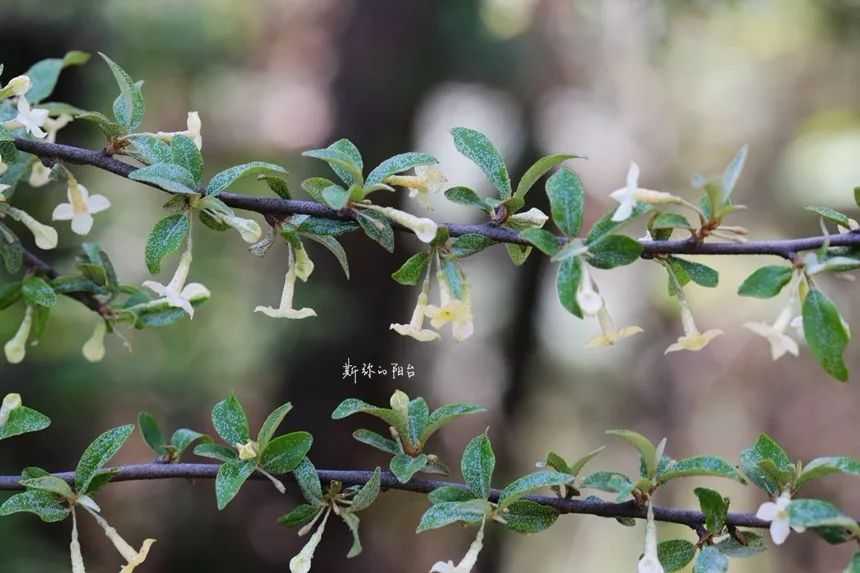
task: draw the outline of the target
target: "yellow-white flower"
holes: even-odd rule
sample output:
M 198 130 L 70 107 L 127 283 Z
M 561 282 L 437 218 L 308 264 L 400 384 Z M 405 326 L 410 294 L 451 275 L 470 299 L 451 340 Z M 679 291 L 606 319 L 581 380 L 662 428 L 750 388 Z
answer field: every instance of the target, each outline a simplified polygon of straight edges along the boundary
M 146 281 L 142 284 L 157 294 L 171 306 L 183 309 L 192 319 L 195 312 L 191 302 L 210 297 L 211 293 L 205 286 L 199 283 L 192 283 L 186 284 L 192 260 L 191 239 L 189 234 L 188 244 L 185 252 L 181 256 L 179 264 L 171 281 L 166 285 L 153 281 Z
M 581 279 L 577 291 L 576 297 L 577 303 L 584 314 L 591 316 L 597 315 L 604 306 L 604 301 L 597 291 L 589 272 L 587 263 L 583 260 L 581 262 Z
M 432 220 L 428 218 L 417 217 L 409 213 L 388 207 L 382 207 L 368 204 L 361 207 L 370 209 L 381 213 L 390 219 L 413 231 L 418 238 L 423 242 L 428 243 L 432 242 L 436 236 L 437 230 L 437 224 Z
M 24 75 L 23 75 L 12 78 L 0 91 L 0 99 L 11 96 L 23 96 L 31 88 L 32 84 L 31 77 Z
M 291 559 L 289 564 L 291 573 L 307 573 L 311 570 L 312 560 L 316 549 L 321 541 L 330 512 L 330 510 L 326 510 L 325 514 L 322 521 L 317 529 L 298 554 Z
M 93 224 L 93 215 L 109 208 L 111 203 L 104 195 L 89 195 L 88 190 L 74 179 L 69 179 L 67 194 L 69 202 L 57 205 L 51 219 L 60 221 L 71 220 L 72 231 L 79 235 L 86 235 L 91 231 Z
M 73 121 L 73 117 L 68 114 L 61 114 L 54 118 L 49 117 L 45 120 L 44 129 L 46 132 L 46 141 L 53 143 L 56 141 L 56 136 L 59 130 L 67 126 L 71 122 Z
M 17 102 L 17 108 L 18 114 L 14 119 L 7 122 L 4 125 L 9 128 L 23 128 L 37 138 L 41 139 L 47 136 L 46 132 L 41 129 L 48 118 L 49 110 L 37 108 L 33 110 L 25 97 L 19 96 Z
M 387 177 L 385 181 L 388 185 L 406 187 L 409 191 L 409 198 L 417 198 L 420 203 L 425 209 L 432 210 L 431 196 L 442 192 L 447 181 L 445 177 L 439 169 L 433 166 L 427 165 L 421 165 L 414 168 L 414 175 L 395 175 Z
M 276 308 L 272 307 L 256 306 L 255 312 L 261 312 L 266 315 L 273 318 L 303 319 L 309 317 L 316 316 L 315 310 L 307 307 L 299 309 L 292 308 L 294 295 L 296 279 L 301 271 L 305 281 L 314 267 L 309 258 L 307 258 L 305 263 L 301 254 L 299 256 L 299 263 L 294 258 L 293 248 L 290 246 L 289 251 L 288 272 L 286 273 L 285 280 L 279 307 Z M 299 252 L 304 254 L 304 248 Z M 303 257 L 306 258 L 306 252 Z
M 9 214 L 14 218 L 26 226 L 32 232 L 37 247 L 44 250 L 49 250 L 55 248 L 58 242 L 58 236 L 56 230 L 35 220 L 34 218 L 24 211 L 16 208 L 9 208 Z
M 676 286 L 676 294 L 680 306 L 682 323 L 685 334 L 677 339 L 677 342 L 671 345 L 665 350 L 664 354 L 681 350 L 698 351 L 705 347 L 715 338 L 724 334 L 724 332 L 718 329 L 712 329 L 703 333 L 698 330 L 688 303 L 684 295 L 682 287 Z
M 655 204 L 668 203 L 680 203 L 682 200 L 678 197 L 669 193 L 640 188 L 638 185 L 638 179 L 640 171 L 638 166 L 635 162 L 631 162 L 626 181 L 626 186 L 612 192 L 609 196 L 620 203 L 612 217 L 612 221 L 620 222 L 628 219 L 631 215 L 638 202 Z
M 157 132 L 156 136 L 165 141 L 171 141 L 175 135 L 183 135 L 192 139 L 199 150 L 202 149 L 202 122 L 198 112 L 194 111 L 187 114 L 187 131 L 169 132 Z
M 649 502 L 647 516 L 644 547 L 644 552 L 638 563 L 638 573 L 664 573 L 664 569 L 661 564 L 658 557 L 656 527 L 652 505 Z
M 37 160 L 32 164 L 30 176 L 28 179 L 28 184 L 32 187 L 37 188 L 46 185 L 50 180 L 51 169 L 38 160 Z
M 244 460 L 249 460 L 254 459 L 259 456 L 260 450 L 259 445 L 254 441 L 249 439 L 245 444 L 239 443 L 233 445 L 237 450 L 239 459 Z
M 24 317 L 15 335 L 4 346 L 5 357 L 10 364 L 17 364 L 23 361 L 26 355 L 26 345 L 31 332 L 34 316 L 34 309 L 31 305 L 27 305 Z
M 82 354 L 89 362 L 94 363 L 100 362 L 104 358 L 105 352 L 105 348 L 104 341 L 107 330 L 107 323 L 103 320 L 99 320 L 96 325 L 92 335 L 82 347 Z
M 605 304 L 598 310 L 597 317 L 602 330 L 602 334 L 592 338 L 584 345 L 589 348 L 611 346 L 623 339 L 634 335 L 643 332 L 642 328 L 638 326 L 627 326 L 617 330 Z
M 435 563 L 431 568 L 430 573 L 470 573 L 477 561 L 480 552 L 483 546 L 483 541 L 485 521 L 482 522 L 475 539 L 470 546 L 467 552 L 459 564 L 454 565 L 453 561 L 442 562 L 442 561 Z
M 805 531 L 805 527 L 797 526 L 791 526 L 787 509 L 791 502 L 791 498 L 789 492 L 784 492 L 777 498 L 776 502 L 766 502 L 761 505 L 757 511 L 756 518 L 770 522 L 770 534 L 772 539 L 775 544 L 779 545 L 783 544 L 789 535 L 792 528 L 796 533 L 801 533 Z
M 428 300 L 428 296 L 426 292 L 421 292 L 418 297 L 410 322 L 407 324 L 398 324 L 394 323 L 390 324 L 390 329 L 402 335 L 411 337 L 421 342 L 432 341 L 439 338 L 439 334 L 433 330 L 423 328 Z
M 0 407 L 0 429 L 2 429 L 6 424 L 12 411 L 16 409 L 22 405 L 22 400 L 20 394 L 14 393 L 10 393 L 5 396 Z
M 792 316 L 792 306 L 790 302 L 781 312 L 772 326 L 764 323 L 756 323 L 748 322 L 743 324 L 744 327 L 761 336 L 767 339 L 770 344 L 771 349 L 772 359 L 776 361 L 787 353 L 797 356 L 799 352 L 797 343 L 785 333 Z
M 440 295 L 440 305 L 427 305 L 424 309 L 424 315 L 431 319 L 431 325 L 437 330 L 450 322 L 452 326 L 452 336 L 456 342 L 464 341 L 472 335 L 474 331 L 473 318 L 471 310 L 470 287 L 467 283 L 464 287 L 464 295 L 462 300 L 453 297 L 446 279 L 440 270 L 437 277 Z
M 140 550 L 136 550 L 122 538 L 112 526 L 94 510 L 87 504 L 78 504 L 91 514 L 104 531 L 106 536 L 112 543 L 116 549 L 122 556 L 126 560 L 127 564 L 121 569 L 120 573 L 132 573 L 134 569 L 143 563 L 147 557 L 151 547 L 157 540 L 150 538 L 144 540 Z

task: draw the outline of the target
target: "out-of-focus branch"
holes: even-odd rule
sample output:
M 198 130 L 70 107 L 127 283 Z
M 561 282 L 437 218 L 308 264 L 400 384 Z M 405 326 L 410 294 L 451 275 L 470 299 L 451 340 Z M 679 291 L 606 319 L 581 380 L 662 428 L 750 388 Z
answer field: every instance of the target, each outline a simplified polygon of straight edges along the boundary
M 552 507 L 565 514 L 585 514 L 608 518 L 625 518 L 646 519 L 646 507 L 633 501 L 618 503 L 588 499 L 569 499 L 547 496 L 529 495 L 522 498 Z M 172 464 L 152 463 L 117 467 L 118 472 L 111 482 L 183 478 L 188 479 L 214 479 L 220 466 L 216 464 L 194 464 L 184 463 Z M 437 480 L 413 479 L 405 483 L 400 482 L 388 471 L 381 473 L 381 485 L 384 490 L 398 490 L 417 493 L 429 493 L 439 488 L 450 486 L 466 489 L 464 484 Z M 654 507 L 655 520 L 683 524 L 692 528 L 705 523 L 705 515 L 700 511 L 661 507 Z M 372 471 L 352 470 L 318 470 L 319 478 L 326 483 L 337 481 L 348 487 L 365 484 L 373 475 Z M 733 527 L 768 528 L 770 523 L 759 519 L 751 513 L 729 513 L 726 524 Z M 0 476 L 0 490 L 23 490 L 18 476 Z M 74 471 L 53 474 L 74 485 Z M 501 490 L 492 489 L 489 500 L 494 502 L 498 500 Z M 269 479 L 260 474 L 252 474 L 251 479 L 265 480 Z
M 860 246 L 860 233 L 853 232 L 828 236 L 815 236 L 793 239 L 739 243 L 726 242 L 704 243 L 691 240 L 668 240 L 664 241 L 640 240 L 644 258 L 672 254 L 705 255 L 775 255 L 791 260 L 798 252 L 816 249 L 828 242 L 832 246 Z M 33 154 L 48 160 L 58 160 L 81 165 L 90 165 L 126 178 L 137 167 L 114 158 L 102 150 L 92 150 L 65 145 L 20 138 L 16 138 L 14 144 L 19 150 Z M 349 210 L 336 211 L 318 202 L 265 197 L 256 197 L 224 192 L 218 197 L 231 207 L 257 212 L 266 215 L 280 215 L 303 214 L 339 220 L 349 220 L 354 217 Z M 464 224 L 442 223 L 452 236 L 479 234 L 499 242 L 519 244 L 529 244 L 513 230 L 491 224 Z M 392 222 L 393 227 L 404 232 L 404 227 Z
M 23 255 L 24 259 L 24 264 L 27 268 L 37 271 L 49 280 L 61 276 L 58 270 L 28 250 L 24 249 Z M 112 313 L 108 305 L 101 302 L 93 295 L 89 293 L 78 292 L 64 294 L 69 297 L 78 301 L 88 308 L 103 316 L 107 316 Z

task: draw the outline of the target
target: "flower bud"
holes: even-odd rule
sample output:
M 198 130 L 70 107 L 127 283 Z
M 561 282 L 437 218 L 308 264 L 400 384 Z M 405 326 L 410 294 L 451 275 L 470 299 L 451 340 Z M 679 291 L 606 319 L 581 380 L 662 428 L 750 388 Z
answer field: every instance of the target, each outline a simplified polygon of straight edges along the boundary
M 7 361 L 11 364 L 18 364 L 24 360 L 26 353 L 26 345 L 31 331 L 34 314 L 34 310 L 32 306 L 28 305 L 26 309 L 24 318 L 21 323 L 18 330 L 12 339 L 5 344 L 4 350 Z
M 55 229 L 47 225 L 40 223 L 27 213 L 19 209 L 11 208 L 10 214 L 27 227 L 33 234 L 37 247 L 44 250 L 49 250 L 55 248 L 58 242 L 58 236 Z
M 515 229 L 536 228 L 541 228 L 547 221 L 549 217 L 539 209 L 536 208 L 532 208 L 525 212 L 512 215 L 508 220 L 508 225 Z
M 259 445 L 254 441 L 249 439 L 245 444 L 240 444 L 242 443 L 235 444 L 238 454 L 240 460 L 249 460 L 257 458 L 260 453 Z
M 11 89 L 13 95 L 18 96 L 24 95 L 32 86 L 32 81 L 27 75 L 22 75 L 11 79 L 7 84 L 6 89 Z
M 105 352 L 104 340 L 107 330 L 107 326 L 104 320 L 99 320 L 91 337 L 82 347 L 82 352 L 84 356 L 89 362 L 94 363 L 100 362 L 104 358 Z
M 10 393 L 4 398 L 0 407 L 0 429 L 2 429 L 8 421 L 9 416 L 13 410 L 21 406 L 22 402 L 20 394 L 14 393 Z

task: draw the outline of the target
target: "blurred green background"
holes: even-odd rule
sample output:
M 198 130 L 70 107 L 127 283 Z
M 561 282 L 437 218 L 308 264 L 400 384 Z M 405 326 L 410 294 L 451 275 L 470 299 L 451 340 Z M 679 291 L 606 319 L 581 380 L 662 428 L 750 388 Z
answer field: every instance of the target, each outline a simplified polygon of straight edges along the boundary
M 800 204 L 811 201 L 857 214 L 850 191 L 860 180 L 860 3 L 855 0 L 481 0 L 205 0 L 95 1 L 4 0 L 0 5 L 0 58 L 11 78 L 35 61 L 74 49 L 105 52 L 145 84 L 147 131 L 183 129 L 187 110 L 200 111 L 208 173 L 254 158 L 280 162 L 290 170 L 294 190 L 302 178 L 325 170 L 298 154 L 346 136 L 359 146 L 368 165 L 410 148 L 436 154 L 450 182 L 490 192 L 478 169 L 456 154 L 446 130 L 458 124 L 484 130 L 504 152 L 515 178 L 539 155 L 566 151 L 590 156 L 574 164 L 588 187 L 586 226 L 614 205 L 607 193 L 621 186 L 630 160 L 641 164 L 643 186 L 688 194 L 692 172 L 718 173 L 744 142 L 752 149 L 735 197 L 751 209 L 736 218 L 758 238 L 818 235 L 818 223 Z M 79 353 L 96 320 L 77 303 L 61 302 L 42 342 L 19 367 L 0 363 L 0 395 L 14 390 L 55 420 L 50 430 L 2 444 L 0 473 L 14 473 L 27 464 L 69 470 L 89 440 L 108 427 L 132 421 L 141 408 L 153 413 L 171 431 L 181 424 L 208 432 L 210 406 L 234 388 L 257 426 L 271 407 L 289 399 L 295 406 L 284 427 L 313 432 L 312 460 L 321 468 L 372 468 L 383 459 L 349 437 L 362 420 L 330 421 L 331 410 L 346 396 L 382 403 L 397 386 L 430 402 L 471 401 L 488 406 L 488 413 L 455 423 L 439 434 L 437 450 L 454 468 L 463 445 L 488 425 L 499 459 L 497 482 L 526 473 L 549 447 L 571 458 L 606 442 L 605 429 L 628 426 L 656 439 L 668 436 L 670 455 L 717 454 L 731 459 L 764 430 L 801 458 L 837 453 L 859 456 L 857 381 L 844 386 L 827 378 L 802 346 L 801 356 L 772 363 L 766 342 L 739 326 L 745 321 L 773 321 L 781 303 L 736 298 L 735 287 L 767 257 L 709 259 L 723 278 L 718 289 L 688 289 L 700 326 L 727 332 L 703 352 L 662 355 L 682 330 L 659 268 L 644 261 L 596 278 L 618 323 L 642 325 L 646 332 L 613 349 L 584 350 L 597 325 L 567 315 L 554 296 L 554 266 L 534 255 L 522 269 L 513 269 L 500 247 L 464 263 L 473 287 L 476 334 L 468 342 L 419 344 L 389 332 L 389 322 L 406 322 L 416 294 L 387 278 L 418 245 L 401 238 L 394 257 L 357 234 L 346 239 L 353 277 L 347 282 L 330 253 L 310 247 L 318 270 L 297 292 L 299 305 L 315 307 L 320 317 L 299 322 L 271 320 L 251 310 L 277 302 L 286 266 L 285 248 L 276 248 L 263 260 L 249 256 L 236 234 L 218 235 L 198 225 L 192 278 L 211 287 L 213 299 L 194 316 L 168 329 L 130 333 L 131 354 L 113 337 L 104 363 L 90 366 Z M 212 483 L 163 482 L 112 485 L 99 498 L 105 515 L 129 540 L 158 537 L 145 571 L 284 571 L 302 542 L 274 521 L 298 502 L 294 488 L 282 498 L 263 482 L 249 484 L 225 512 L 216 512 Z M 412 535 L 426 501 L 419 496 L 390 492 L 362 516 L 364 555 L 346 562 L 349 538 L 341 523 L 331 523 L 314 560 L 314 571 L 425 572 L 437 559 L 460 559 L 473 534 L 454 528 Z M 563 517 L 551 531 L 529 539 L 492 527 L 478 572 L 633 571 L 643 531 L 593 517 Z M 146 280 L 142 245 L 165 197 L 89 168 L 76 168 L 81 184 L 112 199 L 113 209 L 97 217 L 94 237 L 111 254 L 124 283 Z M 27 515 L 0 520 L 0 571 L 68 571 L 69 525 L 47 525 Z M 832 549 L 813 536 L 793 536 L 783 549 L 731 565 L 733 572 L 837 571 L 847 562 L 852 547 Z M 66 70 L 54 97 L 87 109 L 108 110 L 116 89 L 105 65 Z M 92 522 L 83 522 L 82 541 L 89 571 L 116 571 L 118 557 Z M 829 477 L 808 492 L 836 501 L 847 513 L 860 516 L 860 492 L 847 478 Z M 342 380 L 342 364 L 414 364 L 415 378 Z M 56 184 L 15 196 L 45 221 L 65 192 Z M 825 285 L 851 323 L 858 323 L 857 287 L 828 279 Z M 754 489 L 703 480 L 729 494 L 736 510 L 754 510 L 764 498 Z M 603 469 L 635 472 L 633 451 L 618 442 L 598 462 Z M 103 143 L 95 127 L 76 122 L 60 134 L 60 141 L 95 147 Z M 661 489 L 659 503 L 696 507 L 690 482 Z M 49 257 L 65 270 L 79 239 L 61 224 L 61 248 Z M 138 463 L 152 456 L 137 434 L 116 461 Z M 0 314 L 0 341 L 13 336 L 22 310 Z M 439 198 L 435 217 L 467 221 L 469 214 Z M 694 537 L 692 531 L 666 526 L 659 535 Z M 404 193 L 397 198 L 402 208 L 422 212 Z M 853 344 L 847 356 L 857 371 L 860 355 Z M 251 181 L 237 191 L 261 193 Z M 530 199 L 545 208 L 542 192 Z

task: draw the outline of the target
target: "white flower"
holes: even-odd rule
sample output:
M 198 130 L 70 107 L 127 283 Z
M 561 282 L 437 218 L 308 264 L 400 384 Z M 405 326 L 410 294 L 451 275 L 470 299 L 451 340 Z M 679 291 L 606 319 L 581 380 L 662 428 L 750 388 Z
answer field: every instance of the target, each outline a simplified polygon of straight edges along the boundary
M 589 272 L 586 262 L 582 260 L 581 265 L 581 279 L 577 291 L 576 297 L 577 303 L 584 314 L 591 316 L 597 315 L 604 305 L 604 301 L 595 288 Z
M 370 209 L 381 213 L 390 219 L 412 230 L 415 234 L 422 242 L 429 243 L 435 239 L 437 231 L 437 224 L 432 220 L 428 218 L 417 217 L 409 213 L 388 207 L 381 207 L 374 205 L 363 205 L 364 208 Z
M 669 193 L 639 188 L 638 181 L 640 170 L 638 166 L 635 162 L 631 162 L 626 181 L 626 186 L 610 193 L 610 197 L 619 202 L 620 204 L 613 215 L 611 220 L 618 222 L 628 219 L 631 215 L 633 210 L 638 202 L 657 204 L 664 203 L 680 203 L 681 199 Z
M 46 141 L 51 143 L 55 142 L 58 131 L 68 125 L 74 118 L 68 114 L 61 114 L 55 118 L 48 117 L 44 124 L 44 128 L 47 134 L 46 137 Z
M 792 306 L 790 302 L 781 312 L 772 326 L 764 323 L 756 323 L 748 322 L 743 324 L 744 327 L 761 336 L 767 339 L 770 344 L 771 349 L 772 359 L 776 361 L 787 353 L 797 356 L 799 352 L 797 343 L 784 333 L 789 325 L 792 313 Z
M 638 563 L 638 573 L 664 573 L 664 569 L 659 560 L 657 546 L 656 525 L 655 523 L 653 509 L 649 502 L 647 516 L 645 537 L 644 552 Z
M 72 231 L 79 235 L 86 235 L 91 231 L 93 224 L 93 215 L 109 208 L 111 203 L 104 195 L 89 195 L 88 190 L 74 179 L 70 179 L 67 194 L 69 202 L 59 204 L 53 212 L 52 219 L 61 221 L 70 220 Z
M 390 185 L 406 187 L 409 191 L 409 197 L 418 199 L 420 203 L 425 209 L 432 210 L 431 197 L 435 194 L 439 193 L 443 190 L 447 180 L 440 170 L 434 166 L 426 165 L 421 165 L 414 168 L 414 175 L 394 175 L 386 178 L 385 182 Z
M 202 150 L 202 122 L 197 111 L 187 113 L 187 131 L 169 132 L 157 132 L 156 136 L 165 141 L 171 141 L 175 135 L 183 135 L 192 139 L 199 150 Z
M 260 451 L 259 445 L 254 441 L 249 439 L 245 444 L 239 443 L 233 445 L 237 450 L 239 459 L 244 460 L 248 460 L 255 459 L 259 455 Z
M 50 180 L 51 169 L 38 160 L 36 160 L 31 167 L 31 173 L 27 183 L 32 187 L 37 188 L 46 185 Z
M 470 573 L 476 562 L 483 545 L 483 541 L 485 521 L 482 522 L 475 539 L 470 546 L 467 552 L 459 564 L 454 565 L 453 561 L 442 562 L 442 561 L 435 563 L 431 568 L 430 573 Z
M 522 213 L 517 213 L 508 218 L 507 224 L 512 228 L 519 230 L 523 230 L 527 228 L 541 228 L 548 221 L 548 216 L 539 209 L 535 208 L 532 208 L 527 211 Z
M 390 329 L 402 335 L 411 337 L 421 342 L 432 341 L 439 338 L 439 334 L 431 329 L 424 329 L 425 311 L 427 306 L 428 298 L 426 292 L 421 292 L 418 297 L 410 322 L 407 324 L 398 324 L 394 323 L 390 324 Z
M 289 253 L 288 272 L 286 273 L 285 280 L 279 307 L 276 308 L 272 307 L 256 306 L 255 312 L 261 312 L 266 315 L 273 318 L 303 319 L 309 317 L 316 316 L 316 312 L 311 308 L 294 309 L 292 308 L 297 274 L 299 267 L 304 267 L 303 273 L 306 279 L 313 267 L 311 262 L 310 270 L 307 270 L 307 264 L 298 265 L 294 259 L 293 248 L 290 246 Z M 310 263 L 310 258 L 306 260 Z
M 800 337 L 805 337 L 804 332 L 803 319 L 802 315 L 798 315 L 790 322 L 790 326 L 795 329 L 797 333 Z
M 780 545 L 784 543 L 792 528 L 796 533 L 801 533 L 805 531 L 805 527 L 790 525 L 790 519 L 787 511 L 788 507 L 791 502 L 791 498 L 789 492 L 783 492 L 775 502 L 765 502 L 759 508 L 756 514 L 757 518 L 771 523 L 770 528 L 770 534 L 772 539 L 775 544 Z
M 23 128 L 37 138 L 41 139 L 48 135 L 41 128 L 47 120 L 49 111 L 46 109 L 31 109 L 30 105 L 24 96 L 18 97 L 17 106 L 18 114 L 14 119 L 5 123 L 6 127 L 17 128 Z
M 586 348 L 613 346 L 616 342 L 644 331 L 640 326 L 627 326 L 617 330 L 606 307 L 604 304 L 597 313 L 598 320 L 602 330 L 602 334 L 592 338 L 585 344 Z
M 7 361 L 11 364 L 18 364 L 24 360 L 26 353 L 26 346 L 32 327 L 34 316 L 34 310 L 31 305 L 27 305 L 24 317 L 15 335 L 4 345 L 4 350 Z
M 682 323 L 685 334 L 677 339 L 676 343 L 672 344 L 665 350 L 664 354 L 681 350 L 698 351 L 704 348 L 715 338 L 724 334 L 724 332 L 718 329 L 712 329 L 702 333 L 698 330 L 688 303 L 684 295 L 682 287 L 676 286 L 675 291 L 680 306 Z
M 49 250 L 55 248 L 58 242 L 58 236 L 56 230 L 49 226 L 38 222 L 26 212 L 16 208 L 9 208 L 9 214 L 27 227 L 33 234 L 37 247 L 44 250 Z
M 194 311 L 192 302 L 209 297 L 211 293 L 203 284 L 195 283 L 185 284 L 190 270 L 192 259 L 190 234 L 187 249 L 182 255 L 179 264 L 171 281 L 166 285 L 153 281 L 146 281 L 142 284 L 157 294 L 171 306 L 183 309 L 193 319 Z
M 82 354 L 89 362 L 94 363 L 100 362 L 103 358 L 105 354 L 105 348 L 104 341 L 107 330 L 107 323 L 103 320 L 99 320 L 97 323 L 92 335 L 82 347 Z
M 10 393 L 5 396 L 0 407 L 0 429 L 2 429 L 6 424 L 12 411 L 16 409 L 22 405 L 22 400 L 20 394 L 14 393 Z
M 150 548 L 157 541 L 151 538 L 145 539 L 139 551 L 135 549 L 122 538 L 112 526 L 103 518 L 86 504 L 79 504 L 87 511 L 91 514 L 104 531 L 106 536 L 112 543 L 116 549 L 122 556 L 126 560 L 127 564 L 121 569 L 120 573 L 132 573 L 134 569 L 143 563 L 148 555 Z
M 308 573 L 311 569 L 312 560 L 316 549 L 322 538 L 327 521 L 331 510 L 327 510 L 321 523 L 317 529 L 298 554 L 291 559 L 289 564 L 291 573 Z
M 473 318 L 471 310 L 470 287 L 467 283 L 464 287 L 463 299 L 458 299 L 453 297 L 446 279 L 440 270 L 437 274 L 437 281 L 440 293 L 440 305 L 427 305 L 424 309 L 424 315 L 431 319 L 431 325 L 437 330 L 450 322 L 452 326 L 452 336 L 455 341 L 460 342 L 469 338 L 474 332 Z

